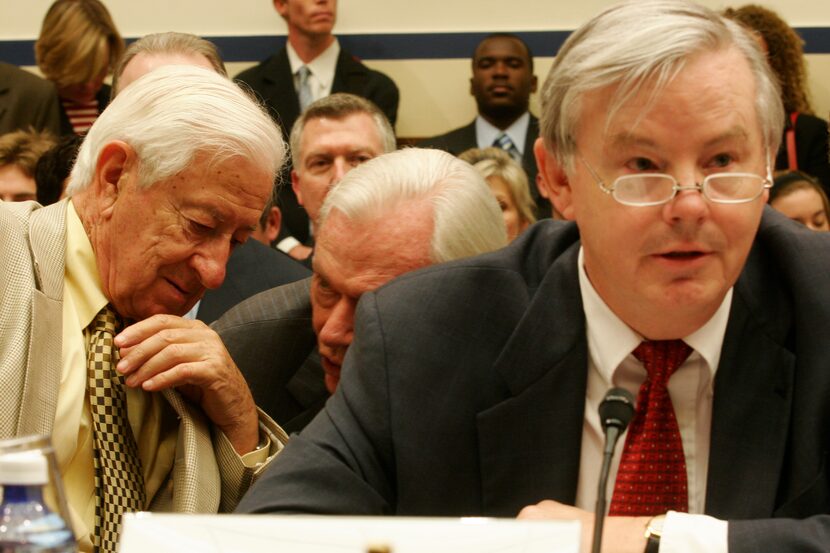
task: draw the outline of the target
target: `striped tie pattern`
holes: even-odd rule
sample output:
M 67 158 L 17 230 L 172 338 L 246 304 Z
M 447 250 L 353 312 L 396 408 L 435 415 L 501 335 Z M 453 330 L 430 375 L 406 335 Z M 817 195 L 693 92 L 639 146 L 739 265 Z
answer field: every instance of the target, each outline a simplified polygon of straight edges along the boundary
M 145 489 L 137 446 L 127 419 L 126 397 L 123 385 L 123 377 L 114 370 L 119 354 L 112 341 L 121 324 L 115 313 L 108 304 L 99 312 L 89 327 L 88 388 L 94 435 L 93 442 L 96 492 L 94 545 L 96 552 L 110 553 L 116 551 L 123 513 L 140 511 L 145 507 Z
M 512 140 L 506 133 L 502 132 L 493 142 L 493 146 L 503 149 L 517 162 L 521 162 L 521 154 Z
M 690 356 L 691 348 L 681 340 L 643 341 L 632 353 L 642 363 L 648 374 L 638 393 L 636 411 L 627 435 L 619 467 L 609 514 L 627 516 L 651 516 L 671 511 L 688 512 L 688 497 L 686 463 L 679 429 L 667 387 L 670 376 Z

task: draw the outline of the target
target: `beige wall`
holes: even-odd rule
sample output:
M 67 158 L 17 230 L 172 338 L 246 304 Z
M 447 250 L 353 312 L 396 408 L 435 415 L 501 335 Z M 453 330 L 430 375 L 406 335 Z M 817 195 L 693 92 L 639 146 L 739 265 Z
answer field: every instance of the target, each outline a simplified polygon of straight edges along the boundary
M 572 29 L 596 12 L 614 2 L 606 0 L 584 0 L 577 2 L 562 0 L 417 0 L 339 0 L 338 33 L 478 31 L 504 30 L 515 31 Z M 104 0 L 124 36 L 138 36 L 151 32 L 178 30 L 204 35 L 261 35 L 284 32 L 284 25 L 268 0 Z M 468 92 L 469 64 L 468 60 L 422 60 L 380 61 L 366 60 L 367 64 L 388 74 L 396 81 L 401 91 L 398 131 L 401 136 L 428 136 L 468 122 L 476 112 Z M 0 21 L 0 39 L 31 39 L 37 36 L 41 19 L 52 0 L 1 0 L 3 17 Z M 830 27 L 830 2 L 823 0 L 770 0 L 762 3 L 783 14 L 793 25 Z M 830 116 L 830 54 L 808 56 L 814 105 L 821 116 Z M 540 57 L 537 61 L 537 74 L 542 81 L 552 59 Z M 234 63 L 229 66 L 232 75 L 251 64 Z M 735 3 L 704 1 L 705 4 L 718 9 Z M 534 97 L 534 111 L 538 113 L 538 104 Z

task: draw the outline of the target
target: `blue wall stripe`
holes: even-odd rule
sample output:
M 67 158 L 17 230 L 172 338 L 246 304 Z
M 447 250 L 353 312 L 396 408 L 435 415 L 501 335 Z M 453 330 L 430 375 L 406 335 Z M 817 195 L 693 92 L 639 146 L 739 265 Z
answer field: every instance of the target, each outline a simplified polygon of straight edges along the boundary
M 469 59 L 477 43 L 489 33 L 471 32 L 452 33 L 361 34 L 351 35 L 338 35 L 342 45 L 359 58 L 377 60 L 439 59 Z M 265 58 L 283 45 L 285 36 L 261 36 L 205 37 L 217 44 L 226 62 L 258 61 Z M 530 46 L 535 56 L 547 57 L 553 56 L 568 35 L 570 31 L 540 31 L 536 32 L 517 32 Z M 34 65 L 33 40 L 0 40 L 0 60 L 19 65 Z M 809 54 L 830 54 L 830 27 L 806 27 L 797 29 L 805 41 L 805 52 Z

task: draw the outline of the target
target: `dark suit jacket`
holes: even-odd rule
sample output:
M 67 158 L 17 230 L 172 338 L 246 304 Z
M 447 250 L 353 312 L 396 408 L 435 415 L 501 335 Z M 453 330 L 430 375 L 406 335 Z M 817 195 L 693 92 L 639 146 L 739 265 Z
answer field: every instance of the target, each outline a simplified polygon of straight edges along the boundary
M 309 291 L 310 279 L 305 279 L 265 291 L 250 298 L 231 309 L 211 326 L 219 334 L 232 357 L 246 379 L 258 406 L 282 426 L 286 432 L 300 431 L 319 411 L 329 395 L 324 383 L 324 376 L 316 349 L 316 338 L 312 328 Z
M 102 113 L 109 103 L 112 95 L 110 85 L 104 84 L 95 96 L 98 102 L 98 114 Z M 70 121 L 62 105 L 59 101 L 58 103 L 60 118 L 60 133 L 62 136 L 75 134 Z
M 59 109 L 56 91 L 53 84 L 35 75 L 8 63 L 0 62 L 0 135 L 31 126 L 38 130 L 47 130 L 58 136 L 60 129 Z
M 218 318 L 229 309 L 246 299 L 265 290 L 309 277 L 311 272 L 291 257 L 250 238 L 247 242 L 235 248 L 228 260 L 225 279 L 220 287 L 206 292 L 200 303 L 197 314 L 197 319 L 209 324 Z
M 826 193 L 830 195 L 830 165 L 828 145 L 828 122 L 812 115 L 800 114 L 797 120 L 795 128 L 796 150 L 796 156 L 799 170 L 815 177 L 821 182 Z M 785 128 L 784 137 L 776 159 L 775 170 L 784 170 L 789 169 Z M 791 128 L 791 123 L 788 117 L 787 128 Z
M 299 100 L 296 92 L 286 49 L 282 49 L 256 66 L 237 74 L 235 79 L 246 84 L 258 94 L 269 108 L 272 116 L 282 127 L 286 140 L 294 123 L 300 114 Z M 379 107 L 394 127 L 396 120 L 400 93 L 394 82 L 385 74 L 368 68 L 348 52 L 341 48 L 337 62 L 331 93 L 346 92 L 369 99 Z M 290 168 L 283 173 L 283 185 L 280 191 L 280 206 L 283 218 L 280 239 L 290 235 L 305 243 L 309 241 L 309 221 L 305 210 L 299 205 L 290 185 Z
M 298 511 L 318 513 L 515 516 L 522 507 L 549 498 L 572 505 L 576 498 L 588 360 L 585 324 L 577 273 L 578 231 L 574 224 L 548 221 L 535 225 L 503 251 L 409 273 L 360 299 L 354 336 L 337 391 L 301 436 L 293 438 L 276 463 L 240 503 L 239 511 Z M 729 520 L 729 551 L 825 551 L 830 539 L 830 463 L 830 364 L 826 334 L 830 324 L 830 291 L 825 280 L 830 269 L 830 237 L 804 230 L 767 208 L 748 261 L 736 284 L 715 386 L 706 505 L 707 514 Z
M 534 142 L 539 136 L 539 120 L 531 114 L 525 141 L 522 161 L 522 165 L 528 176 L 528 180 L 531 196 L 537 204 L 536 214 L 538 218 L 546 218 L 551 216 L 551 207 L 549 201 L 540 195 L 535 182 L 538 170 L 533 149 Z M 468 149 L 478 147 L 475 126 L 475 119 L 470 124 L 453 130 L 441 135 L 427 139 L 419 143 L 419 147 L 440 149 L 448 152 L 456 156 Z

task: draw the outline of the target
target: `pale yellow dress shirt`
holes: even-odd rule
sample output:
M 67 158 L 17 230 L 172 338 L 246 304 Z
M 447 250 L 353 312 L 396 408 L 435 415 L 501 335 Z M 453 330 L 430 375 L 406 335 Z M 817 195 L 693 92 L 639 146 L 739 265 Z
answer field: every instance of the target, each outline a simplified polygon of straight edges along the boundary
M 62 322 L 62 366 L 56 416 L 52 437 L 57 459 L 64 482 L 73 526 L 81 552 L 92 552 L 91 533 L 94 528 L 95 498 L 92 423 L 87 390 L 87 327 L 96 315 L 108 302 L 104 295 L 93 250 L 80 220 L 70 200 L 67 205 L 67 229 Z M 160 394 L 150 394 L 137 389 L 126 388 L 129 422 L 137 443 L 147 495 L 148 504 L 159 490 L 173 467 L 177 437 L 178 424 L 174 412 Z

